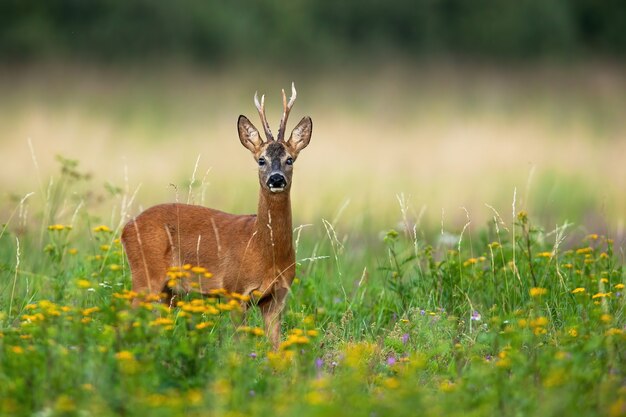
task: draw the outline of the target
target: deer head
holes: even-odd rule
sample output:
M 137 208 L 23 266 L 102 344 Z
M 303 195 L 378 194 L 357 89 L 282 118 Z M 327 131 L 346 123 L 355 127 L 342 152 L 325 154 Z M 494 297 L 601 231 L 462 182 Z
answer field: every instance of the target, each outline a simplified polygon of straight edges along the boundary
M 312 121 L 310 117 L 303 117 L 293 130 L 288 140 L 284 141 L 284 136 L 288 117 L 297 95 L 295 86 L 292 82 L 292 94 L 288 103 L 284 90 L 282 90 L 283 108 L 283 113 L 280 123 L 277 139 L 274 139 L 265 115 L 264 96 L 262 96 L 260 103 L 255 92 L 254 100 L 265 132 L 266 140 L 262 139 L 260 133 L 247 117 L 240 115 L 237 124 L 240 141 L 243 146 L 250 150 L 259 167 L 259 179 L 261 187 L 273 193 L 279 193 L 290 189 L 293 171 L 293 164 L 296 160 L 299 152 L 309 144 L 312 132 Z

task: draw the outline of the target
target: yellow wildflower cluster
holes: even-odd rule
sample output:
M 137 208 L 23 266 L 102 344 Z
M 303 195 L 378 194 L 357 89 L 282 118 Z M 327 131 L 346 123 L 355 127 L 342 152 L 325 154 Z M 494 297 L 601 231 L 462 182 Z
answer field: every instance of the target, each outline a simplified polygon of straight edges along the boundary
M 202 314 L 207 314 L 216 315 L 220 314 L 220 310 L 212 304 L 216 301 L 212 299 L 207 300 L 203 299 L 195 299 L 190 301 L 178 301 L 177 305 L 182 311 L 187 313 Z
M 167 272 L 167 276 L 169 280 L 167 284 L 169 288 L 175 288 L 179 284 L 179 280 L 191 278 L 210 278 L 214 275 L 207 271 L 205 267 L 199 266 L 193 266 L 190 264 L 185 264 L 181 266 L 175 266 L 169 267 Z M 194 282 L 190 284 L 193 287 L 197 287 L 199 284 Z
M 548 323 L 549 322 L 547 318 L 545 317 L 540 316 L 530 321 L 530 326 L 532 330 L 535 335 L 539 335 L 546 334 L 547 332 L 546 327 Z
M 214 325 L 214 322 L 210 321 L 204 321 L 206 322 L 202 322 L 195 325 L 195 327 L 197 330 L 201 330 Z
M 54 224 L 48 226 L 48 230 L 53 231 L 59 231 L 68 230 L 68 231 L 72 229 L 72 225 Z
M 500 368 L 508 369 L 511 365 L 511 361 L 509 355 L 509 353 L 510 347 L 505 347 L 501 352 L 500 351 L 496 360 L 495 365 Z
M 276 371 L 283 371 L 291 366 L 293 362 L 295 354 L 293 350 L 285 350 L 278 352 L 270 351 L 267 353 L 268 365 Z
M 551 252 L 541 252 L 536 255 L 536 256 L 542 258 L 551 258 L 553 257 L 553 253 Z
M 242 326 L 237 328 L 238 333 L 239 332 L 246 333 L 255 336 L 262 336 L 265 334 L 264 330 L 258 327 Z
M 579 287 L 571 291 L 572 294 L 585 293 L 586 289 L 582 287 Z
M 480 262 L 483 262 L 487 259 L 483 256 L 476 258 L 473 257 L 466 260 L 463 264 L 465 267 L 476 264 Z
M 121 351 L 115 354 L 115 358 L 120 361 L 129 361 L 134 360 L 134 356 L 132 352 L 124 350 L 125 351 Z
M 305 345 L 310 343 L 310 337 L 315 337 L 319 333 L 315 330 L 311 330 L 305 331 L 302 329 L 296 329 L 289 330 L 289 334 L 286 340 L 281 343 L 280 348 L 282 350 L 288 349 L 293 346 Z
M 530 289 L 529 293 L 531 297 L 538 297 L 544 295 L 546 295 L 548 292 L 549 291 L 545 288 L 538 287 L 534 287 Z
M 149 323 L 149 325 L 153 327 L 156 326 L 161 327 L 166 330 L 172 330 L 174 326 L 174 320 L 170 318 L 164 317 L 159 317 Z
M 32 311 L 32 314 L 22 314 L 22 325 L 27 325 L 33 323 L 44 321 L 46 317 L 59 317 L 63 313 L 71 311 L 71 308 L 66 306 L 60 306 L 47 300 L 42 300 L 36 303 L 29 304 L 25 306 L 25 310 Z
M 133 291 L 127 290 L 123 290 L 122 292 L 118 293 L 113 293 L 113 297 L 118 299 L 131 300 L 135 299 L 139 294 Z
M 109 233 L 113 231 L 107 226 L 105 225 L 101 225 L 93 228 L 93 232 L 98 233 Z
M 606 298 L 611 297 L 612 293 L 612 292 L 605 293 L 599 292 L 592 296 L 592 299 L 602 298 Z
M 625 334 L 623 330 L 618 328 L 609 328 L 605 333 L 606 336 L 617 336 L 621 335 L 622 336 Z
M 79 288 L 86 289 L 91 287 L 91 282 L 85 279 L 80 279 L 77 281 L 77 285 Z

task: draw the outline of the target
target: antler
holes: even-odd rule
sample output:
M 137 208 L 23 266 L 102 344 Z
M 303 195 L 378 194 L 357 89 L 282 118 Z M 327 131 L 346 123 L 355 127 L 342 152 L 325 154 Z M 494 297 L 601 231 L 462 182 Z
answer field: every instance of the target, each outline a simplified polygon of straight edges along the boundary
M 257 92 L 255 92 L 254 101 L 260 116 L 262 122 L 266 137 L 269 142 L 275 140 L 272 134 L 265 114 L 264 101 L 264 95 L 262 95 L 260 104 L 259 102 Z M 280 130 L 279 133 L 280 135 Z
M 278 133 L 278 140 L 279 142 L 284 140 L 284 136 L 286 129 L 286 125 L 289 114 L 295 102 L 297 95 L 296 88 L 295 90 L 295 85 L 292 81 L 292 94 L 290 98 L 288 104 L 287 102 L 285 92 L 283 88 L 282 90 L 283 110 L 283 114 L 280 123 Z

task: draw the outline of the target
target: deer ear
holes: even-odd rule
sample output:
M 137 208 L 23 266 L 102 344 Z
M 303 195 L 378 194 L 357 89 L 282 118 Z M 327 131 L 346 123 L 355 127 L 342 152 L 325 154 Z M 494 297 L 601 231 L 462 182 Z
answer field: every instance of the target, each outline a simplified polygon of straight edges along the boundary
M 288 146 L 293 150 L 296 155 L 309 144 L 311 138 L 312 130 L 312 119 L 308 116 L 303 118 L 293 130 L 289 139 L 287 142 Z
M 255 154 L 259 150 L 263 143 L 259 133 L 255 126 L 251 123 L 247 117 L 240 115 L 237 124 L 239 136 L 242 145 Z

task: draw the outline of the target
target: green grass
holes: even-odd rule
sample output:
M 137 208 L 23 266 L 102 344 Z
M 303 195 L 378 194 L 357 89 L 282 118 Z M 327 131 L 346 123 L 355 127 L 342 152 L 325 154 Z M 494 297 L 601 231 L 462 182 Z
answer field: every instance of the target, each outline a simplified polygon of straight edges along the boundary
M 130 195 L 110 187 L 107 203 L 94 197 L 93 186 L 69 161 L 63 161 L 64 173 L 48 184 L 42 205 L 13 204 L 0 237 L 0 415 L 101 416 L 191 416 L 212 415 L 331 416 L 348 413 L 357 416 L 418 415 L 436 416 L 599 415 L 620 416 L 626 414 L 626 367 L 623 266 L 610 238 L 591 234 L 580 241 L 570 237 L 571 227 L 543 230 L 539 221 L 521 210 L 503 219 L 498 216 L 483 228 L 465 227 L 438 239 L 422 233 L 409 209 L 397 213 L 402 228 L 393 223 L 380 237 L 367 230 L 368 216 L 362 216 L 363 229 L 347 229 L 345 223 L 317 221 L 302 231 L 298 241 L 298 271 L 284 315 L 282 349 L 273 353 L 264 337 L 254 334 L 262 320 L 253 308 L 243 329 L 234 294 L 206 300 L 190 293 L 172 310 L 146 299 L 139 308 L 130 308 L 130 275 L 117 237 Z

